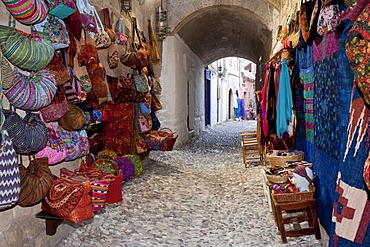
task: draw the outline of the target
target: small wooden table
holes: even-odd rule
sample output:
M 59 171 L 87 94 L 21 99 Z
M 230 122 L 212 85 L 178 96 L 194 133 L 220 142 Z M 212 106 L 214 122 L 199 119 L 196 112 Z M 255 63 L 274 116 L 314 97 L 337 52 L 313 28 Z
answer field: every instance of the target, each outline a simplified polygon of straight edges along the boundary
M 315 200 L 305 200 L 290 202 L 277 202 L 276 198 L 272 195 L 271 195 L 273 211 L 275 221 L 280 232 L 283 243 L 287 243 L 286 237 L 296 237 L 298 236 L 315 234 L 316 239 L 321 239 L 320 229 L 317 216 L 316 205 Z M 285 230 L 285 224 L 293 224 L 293 230 Z M 308 221 L 308 227 L 302 228 L 299 222 L 303 222 Z M 287 215 L 288 216 L 283 216 L 283 210 Z
M 44 219 L 45 220 L 46 232 L 47 235 L 51 236 L 55 234 L 58 227 L 64 220 L 61 218 L 45 211 L 42 211 L 36 214 L 36 218 Z

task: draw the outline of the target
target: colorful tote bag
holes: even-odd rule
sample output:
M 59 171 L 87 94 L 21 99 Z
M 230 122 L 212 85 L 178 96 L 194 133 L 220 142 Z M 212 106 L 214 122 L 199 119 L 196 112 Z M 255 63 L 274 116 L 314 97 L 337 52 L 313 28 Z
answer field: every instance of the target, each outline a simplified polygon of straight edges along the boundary
M 36 31 L 32 31 L 30 35 L 17 30 L 15 28 L 6 26 L 0 25 L 0 47 L 6 59 L 7 59 L 14 65 L 24 70 L 31 71 L 36 71 L 43 70 L 50 62 L 53 58 L 55 50 L 49 38 L 46 34 L 38 33 Z
M 25 25 L 32 25 L 41 22 L 46 18 L 48 11 L 48 10 L 47 6 L 43 0 L 16 0 L 18 1 L 10 0 L 2 0 L 6 8 L 16 20 Z
M 134 74 L 133 77 L 135 84 L 136 90 L 139 92 L 145 93 L 149 92 L 150 89 L 147 76 L 143 73 L 138 73 L 140 74 Z
M 69 109 L 68 106 L 67 99 L 61 86 L 59 86 L 55 95 L 50 105 L 40 109 L 44 122 L 53 122 L 57 121 L 67 113 Z
M 36 110 L 46 106 L 50 104 L 52 100 L 56 93 L 57 88 L 55 80 L 54 75 L 44 70 L 33 73 L 29 76 L 22 74 L 17 69 L 14 80 L 15 82 L 13 86 L 6 90 L 5 94 L 11 104 L 17 108 L 25 110 Z
M 48 140 L 46 146 L 34 156 L 37 158 L 41 158 L 44 157 L 48 158 L 48 161 L 49 165 L 53 165 L 61 162 L 66 159 L 67 154 L 63 141 L 59 134 L 56 130 L 53 124 L 48 124 L 47 128 L 48 132 Z
M 90 3 L 86 0 L 77 0 L 76 3 L 78 9 L 80 13 L 82 25 L 85 30 L 91 32 L 96 33 L 97 31 L 97 25 L 94 13 L 93 6 L 89 4 Z
M 83 157 L 89 154 L 89 143 L 88 136 L 86 130 L 78 130 L 80 131 L 76 131 L 76 135 L 77 141 L 79 148 L 80 153 L 79 157 Z
M 68 69 L 63 61 L 62 55 L 61 55 L 57 52 L 56 51 L 52 60 L 45 69 L 46 70 L 53 74 L 55 78 L 56 85 L 62 85 L 68 81 L 70 80 L 70 74 Z
M 64 130 L 62 127 L 58 126 L 58 132 L 63 141 L 67 154 L 65 161 L 69 161 L 77 159 L 79 156 L 80 158 L 80 150 L 78 142 L 78 138 L 76 134 L 76 131 L 72 131 Z
M 42 22 L 33 26 L 35 27 L 37 31 L 42 32 L 48 34 L 55 50 L 56 50 L 68 47 L 70 43 L 70 40 L 64 21 L 61 19 L 52 15 L 48 15 L 46 19 Z
M 13 68 L 8 61 L 4 58 L 2 61 L 1 66 L 1 70 L 2 84 L 3 84 L 2 88 L 5 89 L 5 90 L 9 88 L 14 84 L 15 72 Z

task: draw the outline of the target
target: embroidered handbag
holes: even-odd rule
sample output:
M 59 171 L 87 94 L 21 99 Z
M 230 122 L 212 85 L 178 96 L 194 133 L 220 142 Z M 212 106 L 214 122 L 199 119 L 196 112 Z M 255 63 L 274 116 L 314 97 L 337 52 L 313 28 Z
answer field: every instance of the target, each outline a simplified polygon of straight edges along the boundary
M 45 69 L 47 71 L 54 75 L 55 81 L 58 86 L 63 84 L 70 80 L 70 74 L 68 69 L 64 63 L 61 55 L 57 52 L 55 52 L 52 60 L 49 64 Z
M 27 168 L 23 165 L 22 158 L 20 156 L 20 162 L 19 166 L 21 183 L 21 187 L 20 196 L 17 204 L 23 207 L 32 206 L 40 202 L 48 193 L 53 183 L 53 179 L 52 174 L 48 165 L 48 158 L 42 158 L 30 160 L 30 162 Z
M 5 120 L 3 128 L 8 132 L 17 153 L 22 154 L 33 154 L 39 151 L 44 148 L 48 140 L 48 136 L 47 129 L 44 123 L 40 118 L 38 114 L 27 112 L 23 120 L 15 111 L 9 110 L 4 110 Z
M 95 33 L 97 32 L 97 25 L 94 13 L 93 6 L 86 0 L 77 0 L 76 3 L 78 9 L 80 13 L 81 18 L 82 26 L 85 30 L 90 32 Z
M 99 49 L 106 48 L 110 46 L 112 42 L 108 34 L 104 29 L 104 27 L 96 10 L 94 6 L 93 8 L 97 22 L 97 32 L 94 36 L 94 40 L 96 45 L 96 48 Z
M 323 5 L 320 10 L 318 20 L 317 27 L 317 31 L 320 35 L 324 35 L 331 32 L 335 31 L 336 29 L 339 25 L 340 24 L 338 16 L 340 12 L 338 4 L 333 4 L 329 5 Z
M 17 70 L 15 72 L 14 85 L 5 91 L 5 94 L 9 101 L 12 105 L 23 110 L 36 110 L 46 106 L 50 104 L 52 100 L 56 93 L 57 88 L 54 76 L 50 73 L 44 70 L 32 73 L 28 76 L 24 75 Z
M 41 208 L 45 211 L 62 218 L 73 223 L 77 223 L 94 217 L 94 214 L 92 210 L 91 185 L 89 181 L 87 181 L 83 184 L 69 180 L 61 179 L 56 179 L 53 183 L 51 188 L 49 192 L 45 198 L 42 202 Z
M 116 25 L 117 29 L 116 30 L 116 43 L 119 45 L 126 45 L 128 41 L 128 38 L 125 33 L 125 24 L 123 18 L 119 18 Z
M 76 131 L 76 135 L 77 141 L 79 148 L 80 152 L 80 156 L 78 157 L 83 157 L 89 154 L 89 141 L 88 136 L 86 130 L 78 130 L 80 131 Z
M 49 165 L 53 165 L 61 162 L 66 159 L 67 154 L 63 141 L 59 134 L 55 129 L 54 125 L 51 123 L 47 126 L 48 134 L 48 140 L 46 146 L 34 156 L 37 158 L 41 158 L 44 157 L 48 158 L 48 161 Z
M 108 49 L 107 61 L 110 69 L 114 69 L 118 67 L 119 61 L 119 55 L 118 48 L 116 43 L 113 43 Z
M 90 78 L 88 72 L 87 67 L 85 66 L 77 66 L 78 62 L 76 62 L 77 60 L 76 58 L 75 65 L 73 68 L 73 71 L 75 76 L 80 83 L 82 87 L 84 92 L 89 93 L 92 91 L 92 87 Z
M 25 25 L 32 25 L 41 22 L 46 18 L 48 11 L 48 10 L 47 6 L 43 0 L 20 0 L 16 1 L 8 0 L 2 0 L 6 8 L 16 20 Z
M 66 130 L 78 130 L 82 129 L 85 124 L 86 121 L 85 116 L 82 110 L 77 106 L 69 102 L 68 103 L 68 107 L 69 109 L 67 113 L 61 118 L 60 118 L 58 122 L 61 127 Z
M 68 47 L 70 43 L 70 40 L 64 21 L 52 15 L 48 15 L 46 19 L 42 22 L 34 26 L 37 31 L 42 32 L 48 34 L 54 48 L 56 50 Z
M 151 110 L 153 111 L 157 111 L 162 109 L 162 105 L 159 100 L 157 96 L 154 94 L 150 94 L 152 95 L 151 106 Z
M 82 33 L 84 34 L 81 39 L 77 44 L 77 56 L 78 66 L 90 66 L 90 64 L 94 63 L 98 63 L 99 59 L 99 58 L 96 46 L 94 41 L 90 36 L 90 35 L 85 32 Z
M 54 55 L 54 48 L 51 42 L 47 36 L 41 33 L 37 33 L 36 31 L 32 31 L 30 35 L 24 33 L 24 35 L 19 31 L 12 27 L 4 26 L 0 25 L 0 47 L 3 53 L 4 57 L 8 59 L 12 64 L 24 70 L 33 71 L 37 71 L 42 70 L 49 64 L 52 59 Z
M 94 94 L 98 100 L 99 104 L 109 101 L 108 100 L 109 95 L 108 86 L 105 81 L 105 71 L 103 65 L 100 63 L 95 63 L 88 67 L 88 71 L 90 76 L 92 86 L 92 90 Z
M 162 89 L 161 85 L 160 80 L 156 78 L 153 76 L 149 76 L 148 79 L 150 78 L 149 82 L 151 82 L 150 84 L 151 92 L 157 95 L 161 95 L 162 91 Z
M 83 90 L 81 85 L 76 76 L 75 76 L 73 71 L 72 68 L 69 68 L 70 73 L 70 77 L 71 79 L 63 85 L 66 97 L 68 101 L 75 104 L 84 102 L 86 100 L 87 96 L 86 92 Z
M 49 9 L 49 14 L 60 18 L 63 19 L 64 19 L 71 15 L 77 11 L 75 9 L 68 6 L 67 5 L 67 1 L 65 0 L 45 0 L 46 3 Z
M 50 105 L 40 109 L 40 112 L 42 116 L 44 122 L 53 122 L 57 121 L 67 113 L 69 109 L 66 96 L 65 96 L 63 87 L 59 86 L 55 95 Z
M 135 127 L 138 133 L 142 134 L 143 133 L 149 132 L 152 128 L 152 120 L 150 114 L 146 114 L 144 115 L 140 114 L 140 110 L 136 108 L 135 125 Z
M 138 92 L 146 93 L 149 92 L 150 88 L 149 87 L 148 79 L 145 74 L 140 72 L 140 73 L 132 75 L 135 83 L 135 87 Z
M 148 151 L 145 140 L 144 141 L 143 136 L 142 138 L 136 130 L 134 133 L 134 153 L 138 155 L 146 153 Z
M 67 153 L 67 155 L 65 159 L 65 161 L 71 161 L 77 159 L 79 156 L 80 158 L 80 149 L 78 143 L 78 138 L 76 134 L 76 131 L 71 131 L 65 130 L 61 127 L 59 125 L 57 130 L 59 134 L 63 141 L 64 146 Z

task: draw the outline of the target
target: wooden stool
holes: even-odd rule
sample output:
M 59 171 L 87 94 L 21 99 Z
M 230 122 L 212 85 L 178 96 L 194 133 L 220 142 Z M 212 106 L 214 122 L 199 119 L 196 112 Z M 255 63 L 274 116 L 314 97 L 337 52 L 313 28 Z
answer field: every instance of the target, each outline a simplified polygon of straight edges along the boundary
M 291 202 L 283 202 L 285 203 L 278 202 L 274 196 L 270 196 L 272 197 L 272 203 L 275 222 L 280 232 L 283 243 L 287 243 L 286 237 L 296 237 L 298 236 L 315 234 L 316 239 L 321 239 L 321 236 L 317 216 L 316 205 L 315 200 L 306 200 Z M 293 230 L 286 230 L 284 225 L 293 223 Z M 308 227 L 302 228 L 299 223 L 304 221 L 308 221 Z M 283 211 L 285 211 L 288 216 L 283 217 Z M 300 213 L 299 215 L 295 213 Z M 291 213 L 294 212 L 294 215 Z

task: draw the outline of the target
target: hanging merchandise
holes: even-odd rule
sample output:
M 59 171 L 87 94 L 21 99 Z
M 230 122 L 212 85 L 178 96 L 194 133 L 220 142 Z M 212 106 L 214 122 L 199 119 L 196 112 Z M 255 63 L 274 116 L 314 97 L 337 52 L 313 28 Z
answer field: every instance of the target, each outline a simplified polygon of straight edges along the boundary
M 45 211 L 62 218 L 73 223 L 77 223 L 94 217 L 94 214 L 92 210 L 91 185 L 88 181 L 83 184 L 68 180 L 62 179 L 56 179 L 53 183 L 51 188 L 45 199 L 42 202 L 41 208 Z
M 69 102 L 68 103 L 68 107 L 69 109 L 67 113 L 61 118 L 60 118 L 58 122 L 61 127 L 66 130 L 80 130 L 85 125 L 86 121 L 85 116 L 82 110 L 77 106 Z
M 149 55 L 152 63 L 155 64 L 159 63 L 161 58 L 160 56 L 158 47 L 156 42 L 156 38 L 152 28 L 151 22 L 152 21 L 148 20 L 148 31 L 149 35 L 150 51 Z
M 21 187 L 20 196 L 17 204 L 23 207 L 32 206 L 40 202 L 48 193 L 53 183 L 53 176 L 48 165 L 48 158 L 31 159 L 30 156 L 30 162 L 27 168 L 23 165 L 22 161 L 22 157 L 20 157 L 20 164 L 19 164 L 21 183 Z
M 31 31 L 31 34 L 27 34 L 21 31 L 17 30 L 13 27 L 4 26 L 0 25 L 0 47 L 2 51 L 5 58 L 9 60 L 12 64 L 24 70 L 32 71 L 36 71 L 43 70 L 50 62 L 53 58 L 54 54 L 54 48 L 50 40 L 49 41 L 49 36 L 39 33 L 34 30 Z
M 66 61 L 65 61 L 68 66 L 73 67 L 75 66 L 75 58 L 77 54 L 77 40 L 74 38 L 70 38 L 70 46 L 65 49 L 66 53 Z M 69 37 L 74 37 L 70 26 L 66 26 L 66 27 Z
M 335 31 L 337 27 L 338 27 L 340 23 L 338 18 L 339 12 L 340 14 L 339 5 L 337 4 L 333 4 L 329 5 L 325 5 L 321 6 L 321 9 L 319 13 L 317 26 L 317 30 L 318 34 L 323 35 Z
M 8 132 L 10 137 L 12 140 L 15 149 L 18 154 L 33 154 L 39 151 L 44 148 L 47 142 L 48 138 L 47 128 L 46 128 L 45 124 L 41 119 L 38 114 L 27 112 L 23 120 L 14 110 L 4 110 L 5 120 L 3 127 Z
M 118 47 L 116 43 L 114 43 L 108 48 L 108 52 L 107 59 L 108 65 L 110 69 L 114 69 L 118 67 L 119 63 L 119 56 Z
M 36 158 L 41 158 L 45 157 L 49 159 L 48 160 L 49 165 L 53 165 L 61 162 L 66 159 L 67 154 L 63 141 L 59 134 L 56 130 L 53 124 L 54 123 L 51 123 L 47 125 L 48 136 L 48 140 L 46 146 L 35 155 Z
M 161 81 L 153 76 L 149 76 L 149 79 L 148 77 L 150 88 L 152 93 L 157 95 L 161 95 L 162 89 L 160 82 Z
M 370 58 L 368 50 L 370 46 L 370 26 L 369 22 L 370 6 L 369 2 L 366 7 L 357 18 L 352 27 L 347 37 L 346 44 L 346 54 L 349 60 L 350 66 L 354 73 L 354 81 L 358 88 L 361 92 L 363 98 L 367 105 L 370 105 Z
M 147 76 L 144 73 L 136 71 L 135 72 L 133 75 L 133 78 L 135 83 L 135 87 L 138 92 L 145 93 L 149 92 L 149 90 L 150 90 Z
M 278 138 L 281 138 L 283 133 L 288 131 L 288 125 L 287 123 L 292 121 L 292 94 L 290 86 L 290 81 L 289 72 L 286 60 L 281 60 L 281 72 L 280 76 L 278 92 L 276 120 L 276 133 Z
M 78 9 L 80 13 L 81 18 L 82 26 L 85 30 L 90 32 L 95 33 L 97 32 L 97 25 L 94 13 L 93 6 L 86 0 L 77 0 L 76 3 Z
M 154 112 L 162 109 L 162 105 L 158 98 L 155 94 L 152 93 L 151 96 L 152 96 L 151 101 L 151 110 Z
M 57 86 L 62 85 L 68 81 L 70 80 L 70 74 L 68 69 L 64 63 L 61 55 L 57 52 L 55 52 L 52 60 L 49 64 L 45 69 L 47 71 L 54 75 L 56 84 Z
M 128 41 L 128 38 L 126 34 L 125 33 L 125 24 L 123 18 L 119 18 L 116 25 L 116 43 L 119 45 L 126 45 Z
M 147 51 L 144 46 L 144 44 L 141 40 L 140 36 L 138 32 L 136 18 L 132 18 L 132 40 L 130 40 L 127 44 L 126 53 L 122 54 L 120 58 L 121 63 L 133 69 L 135 69 L 139 71 L 143 69 L 144 67 L 148 66 L 148 60 Z M 135 43 L 135 33 L 139 42 L 138 43 L 138 50 Z
M 74 72 L 72 68 L 70 66 L 69 70 L 71 79 L 63 85 L 65 94 L 68 101 L 75 104 L 84 102 L 86 99 L 87 95 L 85 91 L 83 89 L 80 82 L 76 76 L 75 77 Z
M 31 25 L 42 22 L 46 17 L 48 13 L 48 8 L 44 1 L 42 0 L 20 0 L 16 1 L 10 0 L 2 0 L 6 8 L 16 20 L 25 25 Z
M 152 119 L 152 130 L 156 131 L 159 130 L 161 125 L 159 120 L 156 115 L 154 111 L 153 110 L 150 114 Z
M 1 69 L 2 87 L 2 89 L 6 89 L 5 90 L 11 87 L 14 83 L 15 73 L 13 68 L 9 62 L 4 58 L 2 58 Z M 2 54 L 1 55 L 2 57 Z
M 107 102 L 110 94 L 108 90 L 108 86 L 105 82 L 105 71 L 103 65 L 100 63 L 95 63 L 88 67 L 88 71 L 91 79 L 92 89 L 92 90 L 94 94 L 98 100 L 99 104 Z
M 105 9 L 102 9 L 103 16 L 104 20 L 103 18 L 104 29 L 107 33 L 111 41 L 111 43 L 116 43 L 116 34 L 112 27 L 111 17 L 110 12 L 108 8 L 103 8 Z
M 86 93 L 88 93 L 92 91 L 92 87 L 90 78 L 88 72 L 87 67 L 85 66 L 77 66 L 78 62 L 76 62 L 77 60 L 75 62 L 75 66 L 73 67 L 73 71 L 75 76 L 81 85 L 83 89 Z
M 144 139 L 136 130 L 134 133 L 134 144 L 133 142 L 134 148 L 134 154 L 141 155 L 147 153 L 148 151 L 145 140 Z
M 305 42 L 306 41 L 307 42 L 310 36 L 310 25 L 311 17 L 314 6 L 314 2 L 311 0 L 302 0 L 300 8 L 299 17 L 299 23 L 300 31 Z
M 78 139 L 76 133 L 76 131 L 71 131 L 65 130 L 60 126 L 58 126 L 58 130 L 57 128 L 58 133 L 63 141 L 63 142 L 67 155 L 65 159 L 65 161 L 71 161 L 77 159 L 79 156 L 80 158 L 80 148 L 78 143 Z
M 71 0 L 46 0 L 45 2 L 47 5 L 49 9 L 49 14 L 60 18 L 63 19 L 64 19 L 73 14 L 76 10 L 74 8 L 67 6 L 70 5 L 71 5 Z
M 97 32 L 94 36 L 94 39 L 96 46 L 97 49 L 108 48 L 111 44 L 112 42 L 108 34 L 104 29 L 104 27 L 96 10 L 94 6 L 93 8 L 97 23 Z
M 152 128 L 152 120 L 150 114 L 141 114 L 140 107 L 140 103 L 134 103 L 135 105 L 135 128 L 137 132 L 141 134 L 144 133 L 149 132 Z
M 0 73 L 0 138 L 0 181 L 8 181 L 5 183 L 0 183 L 0 211 L 11 207 L 16 204 L 19 198 L 20 190 L 20 183 L 19 168 L 16 153 L 14 149 L 12 141 L 9 136 L 7 132 L 3 127 L 4 119 L 5 118 L 2 112 L 3 107 L 2 96 L 2 73 Z M 3 56 L 0 50 L 0 61 L 2 64 Z
M 74 13 L 63 19 L 68 29 L 69 27 L 71 31 L 72 32 L 74 37 L 79 41 L 80 41 L 81 37 L 82 29 L 83 31 L 81 20 L 80 13 L 77 9 L 77 7 L 75 3 L 75 0 L 66 0 L 67 6 L 77 11 L 74 12 Z
M 15 76 L 14 80 L 15 82 L 13 86 L 6 90 L 5 94 L 11 104 L 17 108 L 24 110 L 37 110 L 50 104 L 52 100 L 56 93 L 57 88 L 55 80 L 53 75 L 47 71 L 43 70 L 36 72 L 32 72 L 29 77 L 21 73 L 17 70 L 15 70 Z
M 52 42 L 53 46 L 56 50 L 68 47 L 70 43 L 70 40 L 64 21 L 60 19 L 57 17 L 50 15 L 48 15 L 46 19 L 42 22 L 38 24 L 34 25 L 35 29 L 39 32 L 42 32 L 48 34 L 50 39 Z
M 40 112 L 45 123 L 49 122 L 53 122 L 57 121 L 67 113 L 69 109 L 68 106 L 67 99 L 64 92 L 64 88 L 60 86 L 58 86 L 58 88 L 54 97 L 50 105 L 40 109 Z

